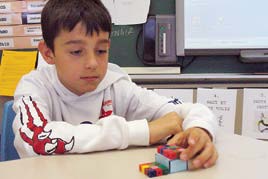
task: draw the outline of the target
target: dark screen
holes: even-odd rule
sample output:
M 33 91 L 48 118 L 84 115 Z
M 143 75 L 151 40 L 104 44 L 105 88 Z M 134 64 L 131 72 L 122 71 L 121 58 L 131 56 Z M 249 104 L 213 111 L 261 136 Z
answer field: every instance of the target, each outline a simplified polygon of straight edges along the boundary
M 143 43 L 144 47 L 143 58 L 145 62 L 154 62 L 155 60 L 155 40 L 156 28 L 155 23 L 156 25 L 155 18 L 156 17 L 149 17 L 146 23 L 144 24 L 143 29 Z

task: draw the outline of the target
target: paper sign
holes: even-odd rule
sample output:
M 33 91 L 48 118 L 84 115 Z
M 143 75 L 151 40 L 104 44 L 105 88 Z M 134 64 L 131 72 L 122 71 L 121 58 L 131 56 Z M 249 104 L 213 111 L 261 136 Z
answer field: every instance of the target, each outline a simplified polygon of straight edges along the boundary
M 148 14 L 150 5 L 150 0 L 116 0 L 115 3 L 115 22 L 113 22 L 117 25 L 128 25 L 145 23 L 147 19 Z
M 176 99 L 177 99 L 182 102 L 193 102 L 193 89 L 154 89 L 154 91 L 160 95 L 173 98 Z
M 21 77 L 35 68 L 36 57 L 37 55 L 37 51 L 27 51 L 29 52 L 21 51 L 7 51 L 3 50 L 2 55 L 0 70 L 0 95 L 7 96 L 13 96 L 14 94 L 15 89 Z
M 116 25 L 126 25 L 141 24 L 146 22 L 149 11 L 150 4 L 150 0 L 102 0 L 102 2 L 105 6 L 109 12 L 112 18 L 112 22 Z
M 255 138 L 264 139 L 268 139 L 268 89 L 244 89 L 243 106 L 243 112 L 242 131 L 242 135 L 249 136 Z
M 113 24 L 115 21 L 115 9 L 114 0 L 101 0 L 104 5 L 109 12 L 111 16 Z
M 212 110 L 216 117 L 218 122 L 219 127 L 224 131 L 228 132 L 229 133 L 234 133 L 235 120 L 236 106 L 236 102 L 237 90 L 225 89 L 198 89 L 197 92 L 197 102 L 205 105 Z

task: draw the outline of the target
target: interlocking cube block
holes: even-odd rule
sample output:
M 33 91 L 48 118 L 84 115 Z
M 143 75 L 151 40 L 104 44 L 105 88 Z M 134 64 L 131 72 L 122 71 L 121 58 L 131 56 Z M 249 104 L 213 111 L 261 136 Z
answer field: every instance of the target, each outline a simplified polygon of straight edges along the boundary
M 162 175 L 166 175 L 169 174 L 169 169 L 163 165 L 158 163 L 158 167 L 162 170 Z
M 168 145 L 161 145 L 157 147 L 157 152 L 162 154 L 164 149 L 166 149 Z
M 178 159 L 175 159 L 173 160 L 166 157 L 165 156 L 158 153 L 155 154 L 155 159 L 156 163 L 162 164 L 163 165 L 169 169 L 169 173 L 173 173 L 187 170 L 188 169 L 188 165 L 187 161 L 183 161 Z
M 153 177 L 157 176 L 156 171 L 155 169 L 149 168 L 147 174 L 147 176 L 152 177 Z
M 145 163 L 139 165 L 139 171 L 143 173 L 149 177 L 154 177 L 168 174 L 187 170 L 188 163 L 185 161 L 179 160 L 180 153 L 184 149 L 176 145 L 161 145 L 157 147 L 157 152 L 155 155 L 155 162 Z
M 156 176 L 159 176 L 163 175 L 163 170 L 161 168 L 157 167 L 152 167 L 153 170 L 154 168 L 156 172 Z
M 177 152 L 171 149 L 164 149 L 163 151 L 163 155 L 168 158 L 173 160 L 174 159 L 180 158 L 179 157 L 177 153 Z
M 140 164 L 139 167 L 140 172 L 143 173 L 149 177 L 153 177 L 169 174 L 169 169 L 163 165 L 161 165 L 155 162 L 150 162 L 152 163 L 148 163 Z
M 150 162 L 148 163 L 144 163 L 139 165 L 139 171 L 143 173 L 146 173 L 146 169 L 150 168 L 151 166 L 155 165 L 155 162 Z
M 179 159 L 181 151 L 183 150 L 183 148 L 176 145 L 161 145 L 157 147 L 157 152 L 163 155 L 168 158 L 173 160 L 174 159 Z

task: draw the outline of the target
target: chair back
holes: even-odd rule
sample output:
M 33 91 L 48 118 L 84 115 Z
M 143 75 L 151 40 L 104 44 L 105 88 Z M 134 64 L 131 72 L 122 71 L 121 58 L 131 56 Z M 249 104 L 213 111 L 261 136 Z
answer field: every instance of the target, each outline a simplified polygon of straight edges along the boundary
M 3 109 L 2 123 L 1 142 L 0 150 L 1 148 L 0 155 L 0 161 L 4 161 L 11 160 L 19 159 L 19 156 L 14 146 L 14 135 L 12 127 L 12 124 L 15 117 L 15 112 L 14 112 L 12 107 L 13 105 L 13 100 L 5 102 Z

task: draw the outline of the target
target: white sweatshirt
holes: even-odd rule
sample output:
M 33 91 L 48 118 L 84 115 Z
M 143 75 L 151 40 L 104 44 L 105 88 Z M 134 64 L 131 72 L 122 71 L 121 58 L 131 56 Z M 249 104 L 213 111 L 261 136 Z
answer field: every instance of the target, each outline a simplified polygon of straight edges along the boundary
M 68 153 L 82 153 L 114 149 L 124 149 L 131 145 L 144 146 L 149 145 L 149 133 L 148 122 L 154 119 L 161 117 L 171 111 L 175 111 L 184 118 L 183 125 L 183 130 L 195 126 L 205 128 L 215 138 L 216 122 L 212 113 L 208 108 L 201 104 L 197 104 L 187 103 L 175 105 L 170 99 L 158 95 L 154 92 L 138 86 L 130 80 L 129 76 L 116 65 L 109 64 L 107 73 L 103 80 L 95 90 L 79 96 L 73 93 L 63 86 L 59 80 L 54 66 L 48 67 L 33 71 L 23 77 L 20 81 L 15 92 L 13 109 L 16 113 L 16 117 L 13 124 L 13 130 L 15 134 L 15 146 L 21 158 L 26 157 L 40 155 Z

